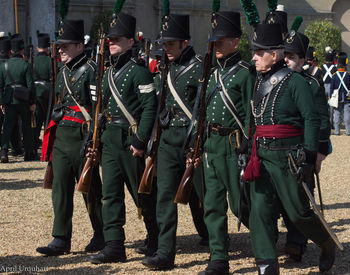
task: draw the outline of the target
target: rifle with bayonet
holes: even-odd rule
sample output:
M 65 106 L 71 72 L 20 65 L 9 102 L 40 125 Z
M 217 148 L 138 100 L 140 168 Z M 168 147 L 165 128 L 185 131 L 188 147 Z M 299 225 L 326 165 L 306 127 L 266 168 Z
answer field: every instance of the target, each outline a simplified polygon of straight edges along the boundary
M 155 122 L 152 131 L 151 137 L 147 147 L 146 157 L 147 155 L 146 164 L 138 189 L 138 193 L 151 194 L 153 178 L 155 174 L 156 166 L 157 154 L 160 141 L 161 129 L 159 125 L 159 115 L 165 106 L 166 94 L 166 82 L 168 71 L 168 65 L 169 61 L 165 51 L 163 49 L 162 53 L 162 57 L 160 67 L 161 73 L 160 78 L 161 76 L 161 83 L 159 95 L 160 101 L 159 99 L 157 110 Z
M 189 200 L 193 186 L 194 166 L 196 159 L 200 158 L 202 153 L 204 129 L 205 128 L 206 108 L 206 94 L 208 83 L 211 73 L 213 50 L 213 42 L 208 42 L 208 49 L 204 60 L 204 64 L 202 76 L 200 80 L 199 79 L 200 85 L 199 87 L 200 91 L 200 106 L 198 120 L 198 128 L 195 134 L 195 143 L 193 151 L 189 152 L 189 156 L 186 162 L 188 164 L 181 180 L 177 193 L 173 202 L 177 203 L 188 204 Z
M 94 154 L 98 148 L 99 144 L 99 130 L 98 119 L 102 103 L 102 82 L 104 71 L 104 56 L 105 40 L 105 35 L 101 28 L 99 36 L 99 42 L 97 52 L 97 70 L 96 74 L 97 80 L 97 103 L 95 111 L 93 135 L 92 140 L 92 154 L 88 154 L 88 156 L 81 174 L 76 190 L 81 192 L 85 194 L 89 193 L 91 182 L 93 170 L 96 165 L 98 160 Z
M 49 99 L 47 113 L 45 124 L 45 130 L 48 125 L 50 120 L 52 107 L 56 102 L 55 90 L 55 86 L 57 78 L 57 53 L 56 42 L 52 43 L 51 56 L 51 89 L 49 95 Z M 43 182 L 42 187 L 44 189 L 52 189 L 53 178 L 53 174 L 52 161 L 48 161 L 48 162 Z

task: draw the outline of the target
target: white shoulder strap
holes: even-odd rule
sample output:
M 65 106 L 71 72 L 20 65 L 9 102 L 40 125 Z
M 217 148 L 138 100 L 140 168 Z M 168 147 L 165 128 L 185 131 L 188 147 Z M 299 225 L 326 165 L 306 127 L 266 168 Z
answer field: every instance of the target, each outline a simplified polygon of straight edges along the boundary
M 88 125 L 88 128 L 90 128 L 91 122 L 92 121 L 91 117 L 86 110 L 85 107 L 81 106 L 77 101 L 74 96 L 73 93 L 70 88 L 67 81 L 65 70 L 63 72 L 63 76 L 65 84 L 69 94 L 70 94 L 72 98 L 75 103 L 79 108 L 85 119 Z
M 347 91 L 345 92 L 349 93 L 349 90 L 345 84 L 343 80 L 344 79 L 347 72 L 344 72 L 343 76 L 342 77 L 338 71 L 337 70 L 337 74 L 340 80 L 340 84 L 338 89 L 340 89 L 340 86 L 344 86 L 342 87 Z
M 192 120 L 192 114 L 181 99 L 177 92 L 176 91 L 174 87 L 171 79 L 170 72 L 169 72 L 167 76 L 167 80 L 170 91 L 174 98 L 177 103 L 179 104 L 181 108 L 189 119 Z
M 323 68 L 324 68 L 326 72 L 323 78 L 323 81 L 325 81 L 329 75 L 330 79 L 332 76 L 331 72 L 334 67 L 334 65 L 332 65 L 329 67 L 326 66 L 326 64 L 323 64 Z

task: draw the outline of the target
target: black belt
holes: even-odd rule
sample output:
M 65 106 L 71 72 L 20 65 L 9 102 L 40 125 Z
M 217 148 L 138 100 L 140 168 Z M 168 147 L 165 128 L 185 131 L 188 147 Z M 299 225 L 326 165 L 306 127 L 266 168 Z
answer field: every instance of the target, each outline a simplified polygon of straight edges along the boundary
M 69 108 L 65 108 L 64 111 L 64 115 L 71 117 L 77 118 L 85 121 L 85 118 L 81 112 L 77 112 Z
M 299 148 L 296 146 L 274 146 L 266 145 L 259 143 L 258 142 L 258 147 L 264 149 L 264 150 L 277 151 L 283 151 L 296 150 Z
M 118 116 L 107 115 L 106 118 L 108 123 L 109 122 L 115 124 L 129 124 L 128 120 L 122 117 Z
M 173 108 L 172 106 L 170 109 L 171 114 L 171 118 L 177 120 L 183 121 L 185 122 L 189 122 L 190 120 L 187 116 L 182 110 Z
M 237 128 L 234 128 L 222 127 L 220 124 L 216 123 L 209 123 L 209 128 L 210 132 L 215 133 L 221 136 L 227 136 L 240 129 Z

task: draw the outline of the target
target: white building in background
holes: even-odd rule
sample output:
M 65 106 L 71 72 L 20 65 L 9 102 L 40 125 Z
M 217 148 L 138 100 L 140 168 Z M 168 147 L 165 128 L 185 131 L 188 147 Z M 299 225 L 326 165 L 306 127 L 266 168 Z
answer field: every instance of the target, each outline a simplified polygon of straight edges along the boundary
M 350 53 L 350 0 L 280 0 L 278 4 L 283 4 L 288 15 L 288 22 L 290 27 L 296 15 L 300 15 L 305 19 L 300 30 L 303 31 L 308 23 L 318 18 L 326 19 L 331 21 L 340 27 L 342 32 L 342 45 L 343 51 Z M 18 28 L 28 42 L 28 36 L 33 37 L 33 43 L 36 44 L 36 31 L 51 33 L 52 38 L 57 21 L 59 0 L 17 0 L 18 6 Z M 205 49 L 205 45 L 210 27 L 211 4 L 212 0 L 170 0 L 170 8 L 173 13 L 191 14 L 191 33 L 192 39 L 191 44 L 194 45 L 198 52 L 203 52 Z M 123 10 L 137 17 L 137 29 L 144 33 L 144 37 L 155 38 L 158 32 L 162 10 L 162 0 L 126 0 Z M 103 10 L 112 10 L 116 0 L 70 0 L 70 5 L 67 18 L 84 19 L 85 23 L 85 32 L 89 34 L 93 18 Z M 10 32 L 14 33 L 16 29 L 15 24 L 15 9 L 14 4 L 15 0 L 0 0 L 0 31 Z M 221 0 L 221 10 L 230 10 L 241 11 L 240 0 Z M 267 8 L 267 0 L 255 0 L 258 7 L 261 19 L 264 19 Z

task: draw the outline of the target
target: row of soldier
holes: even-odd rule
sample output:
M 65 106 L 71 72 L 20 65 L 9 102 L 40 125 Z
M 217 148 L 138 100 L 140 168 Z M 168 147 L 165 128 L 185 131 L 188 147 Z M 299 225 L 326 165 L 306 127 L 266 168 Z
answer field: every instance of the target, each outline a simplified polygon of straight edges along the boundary
M 91 264 L 126 261 L 124 225 L 125 221 L 124 183 L 142 214 L 147 232 L 145 246 L 136 249 L 147 256 L 141 263 L 147 267 L 159 270 L 172 269 L 175 263 L 177 218 L 177 206 L 174 200 L 181 178 L 190 162 L 186 160 L 186 153 L 190 154 L 194 146 L 189 137 L 198 130 L 199 88 L 203 80 L 199 81 L 203 68 L 202 59 L 189 44 L 189 15 L 164 14 L 158 42 L 162 47 L 158 53 L 162 60 L 158 68 L 161 73 L 167 70 L 167 74 L 157 74 L 154 78 L 134 48 L 136 19 L 118 10 L 113 15 L 108 33 L 109 59 L 110 65 L 105 71 L 101 83 L 102 101 L 100 145 L 96 150 L 88 149 L 89 122 L 97 118 L 93 116 L 100 90 L 95 79 L 96 64 L 84 54 L 84 29 L 82 20 L 64 20 L 60 23 L 57 42 L 63 67 L 58 72 L 55 90 L 56 101 L 51 120 L 45 131 L 41 158 L 52 162 L 53 174 L 52 197 L 54 213 L 53 239 L 47 246 L 36 249 L 40 253 L 51 257 L 70 253 L 72 230 L 73 198 L 75 183 L 80 177 L 86 156 L 100 162 L 102 169 L 102 188 L 97 165 L 94 169 L 90 191 L 84 196 L 94 233 L 85 251 L 99 253 L 90 257 Z M 278 237 L 277 220 L 282 213 L 288 231 L 286 247 L 287 255 L 300 262 L 309 238 L 321 248 L 319 271 L 329 270 L 334 263 L 336 241 L 325 228 L 320 217 L 310 210 L 309 202 L 301 183 L 305 183 L 312 192 L 314 188 L 313 174 L 320 171 L 321 163 L 330 152 L 330 122 L 323 84 L 303 70 L 309 39 L 296 29 L 288 33 L 286 22 L 278 11 L 269 12 L 263 24 L 255 19 L 247 19 L 254 27 L 252 46 L 254 64 L 242 61 L 238 49 L 241 33 L 239 12 L 213 10 L 211 39 L 207 42 L 213 46 L 217 64 L 210 71 L 205 98 L 205 133 L 201 157 L 191 160 L 196 165 L 194 184 L 190 199 L 190 205 L 197 230 L 204 245 L 209 241 L 210 255 L 208 267 L 199 274 L 229 274 L 227 213 L 228 207 L 249 230 L 254 254 L 259 274 L 279 274 L 276 241 Z M 162 129 L 157 150 L 156 174 L 150 194 L 138 194 L 138 184 L 145 165 L 144 158 L 155 123 Z M 164 89 L 166 93 L 164 107 L 157 113 L 157 92 Z M 10 82 L 2 64 L 1 77 Z M 248 152 L 251 156 L 248 165 L 244 165 Z

